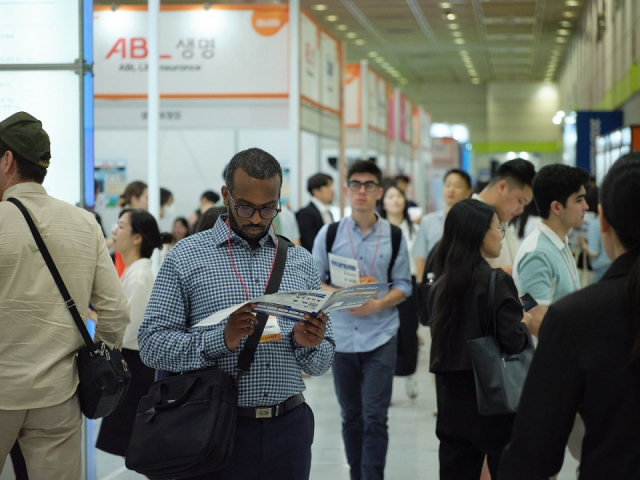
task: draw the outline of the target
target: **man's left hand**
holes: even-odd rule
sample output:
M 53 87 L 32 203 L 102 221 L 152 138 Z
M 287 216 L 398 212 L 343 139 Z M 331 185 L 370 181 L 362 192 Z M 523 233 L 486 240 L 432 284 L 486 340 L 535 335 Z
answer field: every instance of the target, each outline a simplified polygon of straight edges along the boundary
M 316 347 L 323 341 L 326 329 L 328 318 L 324 312 L 320 311 L 316 317 L 305 313 L 305 320 L 296 323 L 293 328 L 294 339 L 301 347 Z
M 382 310 L 381 301 L 378 299 L 372 298 L 365 303 L 359 307 L 349 309 L 350 314 L 356 317 L 361 317 L 373 314 L 378 312 Z

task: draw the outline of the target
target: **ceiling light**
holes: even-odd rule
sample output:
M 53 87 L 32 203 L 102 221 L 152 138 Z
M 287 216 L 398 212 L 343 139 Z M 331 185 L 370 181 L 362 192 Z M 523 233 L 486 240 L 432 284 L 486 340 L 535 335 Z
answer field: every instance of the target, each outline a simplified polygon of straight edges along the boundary
M 575 7 L 580 5 L 580 2 L 577 0 L 565 0 L 565 4 L 570 7 Z
M 362 39 L 358 39 L 353 42 L 357 45 L 364 45 L 365 43 L 366 42 Z
M 374 51 L 372 51 L 368 53 L 368 56 L 371 58 L 376 58 L 378 55 L 378 53 Z
M 560 35 L 561 35 L 565 36 L 570 35 L 570 31 L 566 29 L 560 29 L 556 32 Z
M 480 83 L 480 79 L 476 77 L 473 77 L 471 80 L 472 83 L 474 84 L 478 84 Z
M 327 10 L 327 5 L 321 4 L 317 4 L 310 7 L 314 10 L 319 11 L 323 11 Z
M 452 23 L 447 25 L 447 27 L 450 29 L 455 30 L 459 28 L 459 25 L 455 23 Z
M 344 31 L 348 29 L 348 26 L 345 24 L 341 24 L 336 26 L 337 30 Z
M 440 5 L 441 8 L 446 9 L 451 8 L 451 4 L 448 2 L 441 2 Z
M 399 73 L 394 71 L 394 72 L 389 73 L 394 77 L 396 77 L 396 78 L 400 76 L 400 74 Z
M 464 44 L 466 43 L 464 39 L 462 38 L 456 38 L 454 41 L 455 44 Z
M 357 34 L 354 32 L 348 32 L 346 35 L 347 38 L 352 39 L 357 38 Z
M 330 15 L 326 17 L 326 19 L 328 22 L 332 22 L 337 21 L 339 17 L 336 15 Z
M 576 16 L 575 12 L 569 11 L 565 11 L 564 13 L 563 11 L 563 16 L 567 18 L 571 18 Z
M 445 16 L 446 19 L 452 21 L 456 19 L 456 15 L 454 13 L 448 12 Z
M 556 37 L 556 40 L 555 38 L 556 43 L 566 43 L 567 39 L 563 37 Z
M 552 53 L 555 55 L 559 56 L 560 54 L 560 50 L 554 50 Z
M 387 62 L 383 62 L 381 65 L 382 67 L 386 69 L 387 68 L 389 67 L 389 63 Z
M 379 56 L 374 60 L 378 63 L 380 63 L 380 64 L 384 62 L 384 58 Z
M 561 21 L 559 22 L 562 27 L 568 28 L 572 26 L 572 22 L 568 21 Z
M 451 32 L 453 37 L 462 37 L 463 35 L 463 33 L 459 31 L 454 31 L 452 32 Z
M 469 72 L 470 76 L 475 77 L 477 77 L 477 72 L 474 70 L 470 70 Z

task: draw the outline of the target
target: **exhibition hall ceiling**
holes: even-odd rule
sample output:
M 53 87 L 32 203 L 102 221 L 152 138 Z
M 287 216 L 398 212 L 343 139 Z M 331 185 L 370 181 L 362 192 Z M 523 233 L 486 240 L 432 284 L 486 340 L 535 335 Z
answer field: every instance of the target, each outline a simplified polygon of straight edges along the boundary
M 356 62 L 365 59 L 393 83 L 417 85 L 432 84 L 484 84 L 490 82 L 539 82 L 554 80 L 570 40 L 583 12 L 585 0 L 300 0 L 302 8 L 311 14 L 315 20 L 344 42 L 348 62 Z M 278 1 L 211 1 L 210 4 L 287 3 Z M 162 4 L 195 4 L 194 0 L 163 0 Z M 116 3 L 129 4 L 147 4 L 146 0 L 131 0 Z M 96 0 L 95 4 L 112 5 L 113 1 Z

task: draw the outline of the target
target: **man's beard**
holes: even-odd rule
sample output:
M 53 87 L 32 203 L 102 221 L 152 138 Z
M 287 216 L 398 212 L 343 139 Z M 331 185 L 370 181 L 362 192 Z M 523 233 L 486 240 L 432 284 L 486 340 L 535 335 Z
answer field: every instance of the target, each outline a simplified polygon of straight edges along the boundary
M 263 231 L 258 234 L 253 235 L 243 231 L 242 227 L 238 224 L 236 218 L 232 215 L 230 206 L 228 209 L 228 217 L 230 224 L 232 230 L 241 238 L 248 242 L 261 239 L 267 235 L 272 223 L 272 219 Z M 243 228 L 247 228 L 255 225 L 248 224 Z M 259 227 L 262 227 L 260 225 L 256 225 Z

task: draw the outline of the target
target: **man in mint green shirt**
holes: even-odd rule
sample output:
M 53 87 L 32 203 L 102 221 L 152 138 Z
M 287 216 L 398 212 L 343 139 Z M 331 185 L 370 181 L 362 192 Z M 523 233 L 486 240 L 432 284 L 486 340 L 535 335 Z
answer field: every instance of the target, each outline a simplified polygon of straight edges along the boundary
M 578 290 L 580 286 L 579 274 L 566 237 L 572 228 L 581 226 L 584 221 L 584 215 L 588 208 L 585 198 L 585 186 L 589 179 L 588 173 L 581 169 L 560 164 L 542 167 L 533 181 L 533 195 L 539 210 L 542 221 L 538 228 L 525 239 L 519 249 L 514 262 L 513 276 L 520 295 L 530 293 L 539 305 L 530 312 L 533 318 L 531 324 L 532 334 L 536 335 L 549 305 L 566 295 Z

